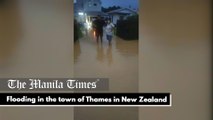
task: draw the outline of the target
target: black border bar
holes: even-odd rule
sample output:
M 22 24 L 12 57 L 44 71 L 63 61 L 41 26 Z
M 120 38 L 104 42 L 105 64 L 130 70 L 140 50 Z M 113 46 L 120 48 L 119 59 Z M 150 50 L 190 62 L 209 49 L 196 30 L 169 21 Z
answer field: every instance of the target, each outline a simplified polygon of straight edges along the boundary
M 0 93 L 0 106 L 171 106 L 172 102 L 172 97 L 170 93 Z M 39 102 L 38 98 L 40 98 L 44 100 Z M 32 102 L 33 100 L 34 98 L 34 102 Z M 67 100 L 69 101 L 65 101 L 65 99 Z

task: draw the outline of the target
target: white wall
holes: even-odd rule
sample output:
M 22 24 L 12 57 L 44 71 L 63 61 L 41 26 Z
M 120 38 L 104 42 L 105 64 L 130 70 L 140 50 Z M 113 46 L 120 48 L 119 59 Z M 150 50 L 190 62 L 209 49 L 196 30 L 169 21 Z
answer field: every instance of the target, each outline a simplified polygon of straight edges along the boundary
M 120 18 L 120 16 L 118 15 L 113 15 L 113 22 L 112 20 L 113 24 L 117 24 L 117 20 L 121 19 Z

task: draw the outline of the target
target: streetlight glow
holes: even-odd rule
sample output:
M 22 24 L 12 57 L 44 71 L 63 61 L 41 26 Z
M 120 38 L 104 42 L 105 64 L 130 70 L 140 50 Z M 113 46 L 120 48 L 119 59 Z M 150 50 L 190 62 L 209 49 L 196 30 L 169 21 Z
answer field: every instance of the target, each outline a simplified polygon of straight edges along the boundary
M 83 12 L 79 12 L 78 15 L 83 16 L 85 14 Z

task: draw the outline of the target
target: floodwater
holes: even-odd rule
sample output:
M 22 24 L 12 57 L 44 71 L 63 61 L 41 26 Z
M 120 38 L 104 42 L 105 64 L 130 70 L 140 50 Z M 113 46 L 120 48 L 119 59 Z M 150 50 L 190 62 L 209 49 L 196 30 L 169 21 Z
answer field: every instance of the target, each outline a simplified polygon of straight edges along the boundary
M 75 77 L 98 77 L 109 78 L 110 82 L 110 91 L 113 92 L 137 92 L 138 90 L 138 40 L 127 41 L 119 38 L 115 36 L 114 37 L 111 45 L 108 45 L 108 41 L 106 39 L 104 34 L 103 41 L 102 45 L 101 42 L 97 43 L 94 36 L 92 31 L 87 35 L 86 35 L 78 41 L 75 43 L 74 48 L 75 57 L 74 58 L 75 61 L 74 66 L 74 73 Z
M 95 78 L 93 77 L 98 77 L 109 78 L 109 92 L 138 92 L 138 40 L 126 41 L 114 36 L 113 40 L 111 45 L 108 45 L 108 42 L 104 36 L 102 44 L 96 42 L 93 32 L 91 32 L 75 43 L 74 48 L 75 57 L 74 70 L 74 77 L 84 77 L 82 78 L 90 77 Z M 76 120 L 119 120 L 138 120 L 138 108 L 102 108 L 75 108 L 75 116 L 74 116 Z
M 46 77 L 50 78 L 71 77 L 73 76 L 73 60 L 75 60 L 74 67 L 74 71 L 75 77 L 106 77 L 110 79 L 110 88 L 109 92 L 138 92 L 138 41 L 125 41 L 115 37 L 113 41 L 112 46 L 108 46 L 108 42 L 104 41 L 102 46 L 96 44 L 92 35 L 85 37 L 74 45 L 74 56 L 72 51 L 73 46 L 72 25 L 72 8 L 71 10 L 72 1 L 68 0 L 42 0 L 17 0 L 14 4 L 12 3 L 0 8 L 0 77 L 5 78 L 12 77 L 17 78 L 38 77 L 42 78 Z M 115 119 L 128 120 L 138 120 L 138 108 L 75 108 L 73 113 L 73 108 L 29 108 L 0 108 L 0 119 L 11 120 L 15 119 L 18 120 L 28 119 L 37 120 L 37 119 L 56 120 L 60 119 L 63 120 L 72 119 L 74 115 L 77 120 L 91 119 L 92 120 L 111 120 Z

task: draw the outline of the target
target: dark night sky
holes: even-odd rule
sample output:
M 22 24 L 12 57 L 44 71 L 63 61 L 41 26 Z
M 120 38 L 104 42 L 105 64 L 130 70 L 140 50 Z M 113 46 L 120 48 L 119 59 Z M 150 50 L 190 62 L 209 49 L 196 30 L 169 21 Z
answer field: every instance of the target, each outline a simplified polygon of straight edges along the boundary
M 104 7 L 115 6 L 113 5 L 117 6 L 126 7 L 132 6 L 130 7 L 134 8 L 138 9 L 139 8 L 138 4 L 139 6 L 139 0 L 101 0 L 102 2 L 102 6 Z M 76 0 L 73 1 L 76 2 Z
M 127 7 L 131 6 L 133 8 L 138 8 L 139 2 L 139 0 L 101 0 L 102 2 L 102 6 L 105 7 L 114 6 L 114 5 L 123 7 Z

